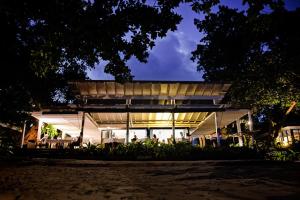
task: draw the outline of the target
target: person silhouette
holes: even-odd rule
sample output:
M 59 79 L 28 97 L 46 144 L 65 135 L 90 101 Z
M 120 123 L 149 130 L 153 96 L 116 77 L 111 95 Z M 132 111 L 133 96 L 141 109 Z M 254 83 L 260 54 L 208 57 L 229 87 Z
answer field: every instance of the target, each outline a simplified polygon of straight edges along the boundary
M 152 140 L 155 144 L 156 143 L 158 142 L 158 139 L 154 133 Z
M 134 133 L 134 137 L 130 140 L 134 143 L 137 141 L 137 137 Z

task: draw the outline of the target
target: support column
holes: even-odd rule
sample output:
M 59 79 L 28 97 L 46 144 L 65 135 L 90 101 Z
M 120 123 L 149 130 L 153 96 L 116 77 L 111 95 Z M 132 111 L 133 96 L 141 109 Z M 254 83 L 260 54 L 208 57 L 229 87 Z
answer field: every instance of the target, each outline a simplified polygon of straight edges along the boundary
M 83 136 L 85 121 L 85 112 L 83 112 L 82 121 L 81 129 L 80 136 L 79 140 L 80 138 L 80 147 L 82 147 L 83 143 Z
M 175 136 L 175 114 L 173 110 L 171 114 L 172 114 L 172 129 L 173 143 L 175 144 L 176 143 Z M 175 99 L 171 99 L 171 105 L 172 103 L 174 110 L 176 108 L 176 104 Z
M 220 132 L 219 125 L 218 121 L 217 112 L 215 112 L 215 128 L 217 140 L 217 146 L 220 146 L 221 144 Z
M 125 143 L 128 144 L 129 142 L 129 126 L 130 114 L 131 113 L 127 112 L 127 116 L 126 127 L 126 134 Z
M 283 137 L 283 133 L 281 132 L 279 132 L 278 136 L 280 140 L 281 144 L 283 142 L 284 138 Z
M 66 132 L 62 131 L 61 139 L 64 139 L 66 134 L 64 133 Z
M 27 120 L 25 120 L 24 123 L 22 133 L 21 147 L 22 149 L 24 144 L 24 140 L 26 129 L 26 124 Z
M 251 111 L 249 109 L 248 114 L 248 120 L 249 130 L 251 135 L 251 139 L 250 144 L 253 145 L 254 144 L 253 129 L 253 123 Z
M 100 143 L 102 146 L 103 142 L 103 130 L 101 130 L 100 136 L 101 138 Z
M 291 128 L 290 131 L 292 142 L 293 145 L 295 143 L 295 139 L 293 130 Z
M 177 142 L 175 140 L 175 115 L 173 111 L 172 113 L 172 129 L 173 143 Z
M 37 144 L 41 139 L 41 130 L 43 123 L 40 119 L 38 122 L 37 138 Z
M 130 114 L 131 113 L 127 112 L 126 125 L 126 131 L 125 144 L 128 144 L 129 142 L 129 133 L 130 119 Z M 129 109 L 129 107 L 131 104 L 131 99 L 126 99 L 126 108 Z
M 148 138 L 150 138 L 150 128 L 148 128 L 146 129 L 147 137 Z
M 240 119 L 237 119 L 236 122 L 237 127 L 237 131 L 239 142 L 239 146 L 242 147 L 243 145 L 243 135 L 241 129 L 241 123 Z
M 287 144 L 289 144 L 289 131 L 287 129 L 285 132 L 287 140 Z

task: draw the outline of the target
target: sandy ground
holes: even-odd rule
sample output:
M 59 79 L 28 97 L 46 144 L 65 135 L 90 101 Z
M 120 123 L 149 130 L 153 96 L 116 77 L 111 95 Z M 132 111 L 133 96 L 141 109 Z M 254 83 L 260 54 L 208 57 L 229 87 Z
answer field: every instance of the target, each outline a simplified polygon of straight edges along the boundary
M 16 163 L 12 164 L 4 163 L 0 163 L 0 200 L 8 199 L 86 199 L 182 199 L 186 200 L 191 199 L 203 200 L 234 199 L 244 200 L 261 199 L 273 200 L 300 199 L 300 163 L 278 163 L 225 161 L 165 162 L 115 162 L 93 161 L 59 160 L 37 160 L 34 162 L 26 163 Z

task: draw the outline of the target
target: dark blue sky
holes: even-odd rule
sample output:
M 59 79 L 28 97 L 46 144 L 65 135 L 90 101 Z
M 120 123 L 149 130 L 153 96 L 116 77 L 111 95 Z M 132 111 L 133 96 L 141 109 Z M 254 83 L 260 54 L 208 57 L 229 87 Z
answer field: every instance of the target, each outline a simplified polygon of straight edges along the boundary
M 178 80 L 195 81 L 202 80 L 202 73 L 197 72 L 195 63 L 190 60 L 191 52 L 196 48 L 196 44 L 198 43 L 202 36 L 195 27 L 193 23 L 194 18 L 200 18 L 196 13 L 192 12 L 190 6 L 186 5 L 181 5 L 176 11 L 184 18 L 179 25 L 177 31 L 168 33 L 166 37 L 157 39 L 156 42 L 156 46 L 151 50 L 147 63 L 141 63 L 134 58 L 133 58 L 128 62 L 135 80 Z M 103 72 L 103 66 L 99 65 L 93 70 L 88 72 L 89 77 L 92 79 L 113 79 L 112 76 Z M 222 3 L 234 8 L 242 9 L 242 0 L 221 0 Z M 291 10 L 295 9 L 296 7 L 300 7 L 300 0 L 286 0 L 286 7 Z

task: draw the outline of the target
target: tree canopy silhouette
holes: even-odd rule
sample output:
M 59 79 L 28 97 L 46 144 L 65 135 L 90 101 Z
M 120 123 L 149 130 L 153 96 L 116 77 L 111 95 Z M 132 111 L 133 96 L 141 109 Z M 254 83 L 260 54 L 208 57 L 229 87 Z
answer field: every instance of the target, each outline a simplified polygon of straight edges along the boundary
M 150 4 L 144 0 L 114 0 L 108 1 L 96 0 L 92 1 L 84 0 L 67 0 L 51 1 L 29 0 L 2 0 L 0 4 L 0 24 L 1 28 L 0 47 L 0 54 L 2 69 L 0 76 L 0 120 L 15 119 L 23 115 L 25 111 L 30 111 L 34 108 L 49 104 L 56 100 L 68 99 L 66 83 L 70 80 L 87 79 L 86 70 L 105 60 L 105 72 L 113 75 L 117 81 L 131 80 L 132 76 L 125 62 L 133 56 L 142 62 L 146 62 L 148 55 L 148 50 L 152 48 L 157 37 L 164 37 L 169 30 L 174 31 L 182 18 L 172 10 L 178 6 L 181 1 L 160 0 Z
M 192 54 L 192 59 L 197 62 L 198 70 L 204 71 L 204 79 L 207 81 L 232 82 L 232 86 L 226 98 L 233 104 L 242 106 L 253 107 L 259 112 L 264 113 L 273 125 L 280 127 L 285 118 L 286 110 L 296 101 L 299 106 L 300 94 L 300 89 L 299 85 L 300 77 L 300 29 L 298 25 L 298 21 L 300 17 L 300 9 L 293 11 L 289 11 L 285 9 L 283 1 L 279 0 L 265 0 L 261 1 L 249 0 L 243 0 L 244 4 L 247 4 L 247 10 L 241 11 L 224 6 L 217 1 L 211 0 L 211 6 L 218 5 L 218 11 L 212 12 L 208 9 L 198 11 L 207 13 L 204 20 L 195 20 L 195 24 L 201 33 L 202 31 L 205 35 L 201 40 L 196 49 Z

